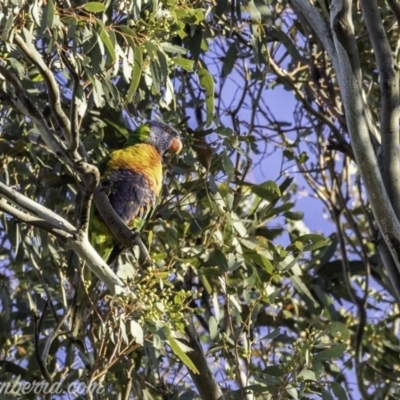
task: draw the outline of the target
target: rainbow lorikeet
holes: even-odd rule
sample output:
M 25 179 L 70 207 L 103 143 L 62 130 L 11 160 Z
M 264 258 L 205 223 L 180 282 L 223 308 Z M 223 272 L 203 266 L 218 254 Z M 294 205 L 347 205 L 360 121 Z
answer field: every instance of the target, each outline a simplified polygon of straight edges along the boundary
M 166 152 L 179 153 L 182 148 L 179 132 L 166 124 L 152 121 L 144 124 L 131 133 L 122 149 L 111 152 L 101 165 L 100 170 L 102 174 L 102 184 L 109 198 L 111 204 L 124 223 L 131 228 L 135 227 L 137 221 L 146 215 L 152 207 L 161 192 L 163 179 L 162 166 L 162 157 Z M 92 214 L 89 230 L 91 242 L 105 261 L 109 261 L 110 255 L 115 247 L 118 251 L 118 242 L 96 209 Z M 84 290 L 84 282 L 80 280 L 74 301 L 74 310 L 72 316 L 73 336 L 78 334 L 85 310 L 89 301 L 87 293 L 91 293 L 97 281 L 93 281 L 88 289 Z M 87 284 L 90 280 L 90 271 L 86 270 L 87 274 L 84 279 Z
M 179 153 L 183 147 L 178 131 L 166 124 L 154 120 L 141 125 L 131 133 L 122 149 L 111 152 L 101 165 L 102 184 L 115 211 L 126 225 L 131 228 L 142 228 L 137 222 L 143 218 L 154 205 L 157 198 L 161 193 L 163 176 L 162 169 L 162 157 L 166 152 Z M 113 248 L 118 244 L 116 240 L 96 210 L 91 220 L 90 230 L 92 243 L 103 258 L 107 261 Z

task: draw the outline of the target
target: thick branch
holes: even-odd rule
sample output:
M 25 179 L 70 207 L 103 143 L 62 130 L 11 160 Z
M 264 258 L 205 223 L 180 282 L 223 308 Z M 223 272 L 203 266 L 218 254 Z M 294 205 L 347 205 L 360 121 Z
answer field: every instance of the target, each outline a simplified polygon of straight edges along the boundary
M 188 370 L 202 400 L 215 400 L 222 399 L 222 394 L 214 375 L 210 369 L 198 338 L 193 322 L 189 315 L 189 325 L 184 329 L 189 338 L 189 346 L 193 350 L 187 353 L 187 355 L 196 366 L 200 373 L 196 374 Z
M 380 162 L 382 175 L 388 195 L 398 218 L 400 217 L 400 180 L 399 157 L 398 147 L 399 143 L 399 89 L 398 78 L 392 54 L 391 48 L 382 23 L 376 0 L 361 0 L 360 3 L 362 12 L 369 35 L 374 51 L 380 77 L 381 101 L 381 110 L 380 121 L 382 150 Z
M 361 73 L 360 62 L 358 54 L 358 49 L 356 39 L 354 33 L 354 28 L 351 16 L 351 12 L 352 0 L 342 0 L 339 2 L 332 5 L 331 27 L 334 32 L 334 37 L 335 41 L 340 43 L 346 53 L 350 63 L 352 72 L 361 88 Z
M 75 227 L 55 213 L 45 207 L 34 201 L 25 196 L 4 184 L 5 183 L 0 182 L 0 196 L 4 198 L 8 201 L 25 210 L 31 218 L 38 218 L 42 221 L 45 221 L 53 226 L 70 235 L 74 234 L 75 230 Z
M 342 0 L 335 0 L 332 5 L 332 12 L 331 21 L 334 41 L 337 53 L 340 63 L 340 68 L 336 71 L 339 77 L 340 87 L 347 123 L 356 160 L 360 170 L 375 219 L 397 267 L 400 271 L 400 225 L 386 191 L 381 175 L 376 155 L 370 139 L 367 119 L 364 109 L 365 105 L 358 81 L 357 76 L 357 71 L 353 71 L 354 64 L 352 64 L 346 48 L 342 44 L 342 37 L 336 35 L 337 19 L 337 14 L 345 18 L 351 18 L 351 13 L 343 16 L 342 10 L 345 5 Z M 400 287 L 396 287 L 396 292 L 400 297 Z
M 340 4 L 333 2 L 332 7 L 331 19 L 332 31 L 337 28 L 336 41 L 342 42 L 342 47 L 350 52 L 349 57 L 351 68 L 360 86 L 360 90 L 364 104 L 364 112 L 368 128 L 370 132 L 375 151 L 378 147 L 379 143 L 379 132 L 374 123 L 364 94 L 361 87 L 361 74 L 359 68 L 359 61 L 356 41 L 353 31 L 353 25 L 351 19 L 348 18 L 351 12 L 351 1 L 345 0 L 340 2 Z M 341 80 L 343 75 L 339 73 L 341 68 L 340 59 L 333 39 L 331 30 L 326 22 L 315 7 L 311 4 L 309 0 L 290 0 L 293 4 L 304 16 L 316 34 L 331 59 L 334 69 L 337 74 L 337 78 L 340 88 L 345 84 Z
M 37 217 L 31 215 L 18 209 L 12 205 L 8 203 L 0 197 L 0 210 L 6 213 L 14 216 L 17 220 L 36 227 L 43 229 L 57 237 L 61 239 L 68 239 L 69 234 L 64 231 L 59 229 L 53 225 L 49 222 Z
M 315 32 L 329 56 L 332 61 L 335 71 L 338 67 L 338 60 L 332 36 L 329 27 L 327 23 L 315 7 L 311 3 L 309 0 L 291 0 L 291 3 L 303 14 L 307 21 Z
M 66 241 L 66 245 L 82 258 L 97 277 L 104 282 L 110 291 L 114 294 L 129 294 L 128 290 L 124 284 L 94 249 L 88 240 L 87 235 L 82 234 L 82 232 L 77 230 L 67 221 L 51 211 L 10 188 L 0 182 L 0 195 L 8 201 L 25 210 L 29 214 L 26 214 L 17 208 L 10 205 L 3 200 L 0 204 L 0 209 L 8 213 L 16 218 L 40 227 L 51 233 L 56 233 L 58 237 L 63 237 Z M 54 227 L 58 227 L 58 231 L 54 232 Z M 36 218 L 40 218 L 38 222 Z
M 67 241 L 67 247 L 71 248 L 81 259 L 85 261 L 94 274 L 103 282 L 104 282 L 112 294 L 118 295 L 123 294 L 128 295 L 129 291 L 125 285 L 121 280 L 112 270 L 95 250 L 90 243 L 86 236 L 75 236 L 74 238 Z

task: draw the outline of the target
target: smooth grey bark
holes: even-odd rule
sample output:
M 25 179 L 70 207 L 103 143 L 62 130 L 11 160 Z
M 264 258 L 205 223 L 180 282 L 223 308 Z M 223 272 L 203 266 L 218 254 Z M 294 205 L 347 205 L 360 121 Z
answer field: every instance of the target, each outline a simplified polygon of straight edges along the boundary
M 188 352 L 187 355 L 195 365 L 200 372 L 201 373 L 197 374 L 189 370 L 189 372 L 202 400 L 218 400 L 222 399 L 222 393 L 213 373 L 209 367 L 208 363 L 203 351 L 192 320 L 189 315 L 189 324 L 186 326 L 185 331 L 189 339 L 189 347 L 191 347 L 192 351 Z
M 390 200 L 397 218 L 400 218 L 400 179 L 399 156 L 398 145 L 399 147 L 399 86 L 397 73 L 390 45 L 382 23 L 381 18 L 377 4 L 375 0 L 361 0 L 360 3 L 363 16 L 374 51 L 375 57 L 379 72 L 380 79 L 381 101 L 380 126 L 381 136 L 381 151 L 379 161 L 383 180 Z M 378 240 L 378 250 L 389 275 L 391 279 L 391 286 L 398 292 L 396 288 L 400 287 L 400 274 L 394 263 L 388 247 L 381 234 Z
M 380 134 L 370 114 L 360 82 L 360 70 L 356 51 L 354 31 L 351 14 L 352 2 L 347 0 L 333 0 L 331 5 L 330 28 L 315 7 L 307 0 L 292 0 L 293 4 L 304 16 L 319 38 L 331 59 L 336 72 L 352 146 L 376 222 L 393 261 L 394 265 L 387 265 L 389 258 L 387 254 L 382 258 L 395 290 L 398 300 L 400 299 L 399 273 L 400 269 L 400 224 L 396 214 L 398 204 L 394 207 L 389 196 L 379 165 L 376 152 Z M 389 117 L 387 130 L 393 129 L 393 122 L 396 118 L 393 113 L 393 99 L 386 104 L 385 119 Z M 393 175 L 398 180 L 398 174 L 393 166 L 394 157 L 392 152 L 387 162 L 392 168 Z
M 95 250 L 90 243 L 85 235 L 80 235 L 76 228 L 67 221 L 55 213 L 12 189 L 0 182 L 0 210 L 3 211 L 19 220 L 46 230 L 50 233 L 65 241 L 67 247 L 70 248 L 80 256 L 99 279 L 104 282 L 110 291 L 114 294 L 127 294 L 131 293 L 121 280 L 105 262 Z
M 399 143 L 399 88 L 398 75 L 389 42 L 381 20 L 381 16 L 377 5 L 376 0 L 360 0 L 361 9 L 374 52 L 380 79 L 381 103 L 380 123 L 381 141 L 381 146 L 380 163 L 383 181 L 397 217 L 400 218 L 400 178 L 399 155 L 398 147 Z

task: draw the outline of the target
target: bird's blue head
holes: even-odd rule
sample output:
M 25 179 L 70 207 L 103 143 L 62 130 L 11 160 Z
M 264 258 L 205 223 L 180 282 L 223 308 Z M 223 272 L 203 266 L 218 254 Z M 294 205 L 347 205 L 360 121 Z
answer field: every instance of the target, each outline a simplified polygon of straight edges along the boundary
M 168 151 L 177 154 L 182 150 L 182 143 L 179 132 L 177 130 L 166 124 L 158 121 L 151 121 L 141 125 L 129 135 L 128 139 L 125 146 L 126 147 L 141 143 L 150 144 L 154 146 L 162 156 Z

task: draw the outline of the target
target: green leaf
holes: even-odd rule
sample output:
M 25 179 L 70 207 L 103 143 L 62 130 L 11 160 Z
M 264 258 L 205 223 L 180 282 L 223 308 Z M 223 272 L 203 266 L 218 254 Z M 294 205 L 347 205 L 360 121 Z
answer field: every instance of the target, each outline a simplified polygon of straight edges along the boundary
M 113 62 L 116 60 L 115 49 L 113 44 L 107 32 L 104 28 L 102 28 L 100 33 L 99 36 L 101 40 L 104 44 L 110 57 L 111 57 Z
M 321 389 L 321 394 L 322 400 L 334 400 L 330 393 L 326 390 L 325 389 Z
M 282 377 L 284 376 L 286 371 L 285 370 L 284 365 L 280 366 L 281 365 L 270 365 L 272 366 L 267 366 L 262 372 L 271 376 L 278 377 Z M 278 334 L 279 336 L 279 331 Z
M 173 53 L 181 54 L 183 55 L 187 53 L 187 49 L 181 47 L 176 45 L 174 45 L 168 42 L 164 42 L 160 44 L 162 50 L 166 52 Z
M 235 168 L 233 163 L 231 159 L 228 154 L 224 151 L 222 155 L 222 162 L 224 171 L 227 173 L 229 182 L 232 179 L 235 172 Z
M 10 12 L 4 25 L 1 35 L 2 40 L 7 41 L 9 37 L 9 35 L 14 25 L 14 16 L 12 12 Z
M 314 355 L 314 360 L 319 361 L 326 361 L 339 357 L 345 352 L 347 348 L 347 344 L 341 343 L 337 343 L 335 344 L 334 344 L 329 348 L 322 351 Z
M 205 90 L 206 115 L 206 125 L 208 126 L 212 123 L 214 115 L 214 80 L 211 74 L 204 68 L 199 68 L 199 76 L 200 84 Z
M 255 185 L 251 187 L 252 192 L 261 198 L 265 200 L 270 201 L 277 200 L 280 196 L 281 198 L 281 192 L 276 182 L 272 181 L 267 181 L 259 185 Z
M 253 24 L 258 23 L 260 23 L 262 18 L 261 12 L 259 10 L 256 6 L 253 0 L 250 0 L 248 3 L 248 10 L 250 17 L 250 19 Z
M 294 221 L 298 221 L 303 219 L 304 217 L 304 213 L 301 211 L 296 211 L 298 212 L 292 211 L 288 211 L 284 213 L 283 216 L 290 220 Z
M 288 271 L 295 267 L 298 268 L 298 263 L 297 263 L 300 258 L 302 254 L 303 253 L 298 253 L 296 257 L 294 257 L 291 255 L 286 255 L 285 259 L 280 262 L 277 266 L 277 270 L 282 271 Z
M 209 319 L 209 329 L 211 341 L 217 339 L 219 334 L 218 323 L 214 316 L 211 316 Z
M 308 289 L 306 285 L 301 281 L 301 279 L 298 275 L 294 275 L 290 277 L 290 278 L 293 284 L 299 292 L 303 293 L 304 294 L 311 300 L 315 303 L 317 303 L 316 302 L 311 293 Z
M 350 334 L 348 329 L 346 325 L 340 322 L 331 322 L 328 327 L 328 331 L 331 336 L 336 339 L 340 339 L 341 340 L 346 341 L 350 338 Z
M 143 57 L 142 53 L 139 47 L 135 45 L 134 50 L 134 63 L 132 71 L 132 75 L 130 84 L 128 92 L 126 98 L 127 102 L 131 102 L 132 100 L 133 95 L 137 89 L 137 88 L 139 84 L 142 73 L 142 69 Z
M 340 384 L 336 382 L 332 382 L 331 385 L 333 393 L 337 396 L 337 400 L 348 400 L 348 398 L 345 390 Z
M 306 251 L 310 251 L 318 249 L 322 247 L 324 247 L 328 244 L 328 240 L 322 236 L 321 235 L 313 234 L 308 234 L 297 237 L 296 240 L 301 242 L 305 245 L 303 250 Z
M 289 385 L 286 387 L 286 391 L 292 398 L 297 399 L 298 397 L 298 392 L 296 388 Z
M 271 29 L 273 33 L 273 34 L 279 41 L 279 43 L 283 44 L 286 48 L 287 50 L 293 58 L 294 61 L 299 61 L 301 60 L 301 56 L 298 50 L 293 42 L 288 35 L 284 32 L 277 26 L 272 26 Z M 291 156 L 295 153 L 290 149 L 289 149 L 284 151 L 284 153 L 288 156 L 289 160 L 295 158 Z
M 228 263 L 225 255 L 220 249 L 216 248 L 210 255 L 208 260 L 205 262 L 205 266 L 209 267 L 211 266 L 215 266 L 220 267 L 222 271 L 228 271 Z
M 208 294 L 211 294 L 212 292 L 212 288 L 206 276 L 203 272 L 205 272 L 201 269 L 198 270 L 200 280 L 204 288 Z
M 303 369 L 298 375 L 298 378 L 307 381 L 316 381 L 316 379 L 315 372 L 311 370 L 307 369 Z
M 161 82 L 164 83 L 165 82 L 168 75 L 168 62 L 167 57 L 165 53 L 159 50 L 157 52 L 158 59 L 160 66 L 160 70 L 161 76 L 160 74 Z
M 174 57 L 172 60 L 175 64 L 179 66 L 185 70 L 189 72 L 191 72 L 193 71 L 194 61 L 192 60 L 187 59 L 179 57 Z
M 89 12 L 94 13 L 104 12 L 105 10 L 106 9 L 104 4 L 100 2 L 90 2 L 83 5 L 82 8 Z
M 171 348 L 174 353 L 183 363 L 186 367 L 190 369 L 193 373 L 198 374 L 199 374 L 199 372 L 197 368 L 191 360 L 184 352 L 181 348 L 179 341 L 176 340 L 170 335 L 167 340 Z
M 150 62 L 150 68 L 152 80 L 152 94 L 155 95 L 159 93 L 160 93 L 162 81 L 162 72 L 160 64 L 157 59 L 151 59 Z
M 222 68 L 222 77 L 224 77 L 228 76 L 231 72 L 234 66 L 237 59 L 238 54 L 237 45 L 234 41 L 228 49 L 228 50 L 225 56 L 224 61 Z
M 298 158 L 297 162 L 301 164 L 307 161 L 309 157 L 308 157 L 307 153 L 303 152 L 302 152 Z
M 99 80 L 95 78 L 94 78 L 92 84 L 93 82 L 93 95 L 96 106 L 100 108 L 104 106 L 105 104 L 104 93 L 103 86 Z
M 122 338 L 125 344 L 127 345 L 129 344 L 129 340 L 127 336 L 126 330 L 126 326 L 124 320 L 121 318 L 120 317 L 119 324 L 119 329 L 121 333 Z
M 143 330 L 141 326 L 135 321 L 130 321 L 130 331 L 133 338 L 135 338 L 136 343 L 140 345 L 143 345 L 144 342 L 143 337 Z
M 123 34 L 121 35 L 128 43 L 132 48 L 135 48 L 137 46 L 134 40 L 132 39 L 136 37 L 136 33 L 131 29 L 125 25 L 120 25 L 117 27 L 121 30 Z
M 42 16 L 40 31 L 43 34 L 47 29 L 51 29 L 53 27 L 54 17 L 54 4 L 52 0 L 47 0 L 47 2 L 44 8 Z

